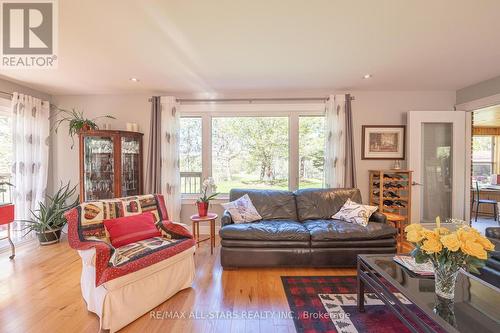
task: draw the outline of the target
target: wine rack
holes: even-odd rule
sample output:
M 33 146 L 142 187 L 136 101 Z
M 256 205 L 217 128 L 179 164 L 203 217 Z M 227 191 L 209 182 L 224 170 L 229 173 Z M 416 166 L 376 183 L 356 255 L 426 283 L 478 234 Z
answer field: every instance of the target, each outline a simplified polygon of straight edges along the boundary
M 404 228 L 411 223 L 411 200 L 412 170 L 369 170 L 369 188 L 370 204 L 379 207 L 379 211 L 387 216 L 388 221 L 398 229 L 398 240 L 400 244 L 404 239 Z

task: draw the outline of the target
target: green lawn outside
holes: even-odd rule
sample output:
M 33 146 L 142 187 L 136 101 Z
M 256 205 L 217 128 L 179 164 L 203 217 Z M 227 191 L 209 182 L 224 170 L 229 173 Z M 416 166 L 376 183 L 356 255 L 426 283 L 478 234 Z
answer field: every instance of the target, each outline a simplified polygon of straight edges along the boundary
M 233 176 L 233 180 L 221 182 L 217 183 L 217 192 L 222 193 L 229 193 L 230 190 L 234 188 L 261 189 L 269 189 L 284 190 L 288 190 L 288 180 L 276 180 L 271 184 L 266 182 L 262 182 L 251 178 Z M 322 181 L 318 179 L 301 179 L 299 186 L 299 188 L 322 188 Z

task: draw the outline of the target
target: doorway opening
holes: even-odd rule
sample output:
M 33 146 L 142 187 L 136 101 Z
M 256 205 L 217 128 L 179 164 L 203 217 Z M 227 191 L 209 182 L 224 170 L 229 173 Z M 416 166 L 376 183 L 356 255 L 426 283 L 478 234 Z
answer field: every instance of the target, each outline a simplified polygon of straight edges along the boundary
M 471 186 L 471 225 L 483 233 L 486 228 L 499 225 L 500 214 L 498 203 L 500 203 L 500 105 L 488 107 L 476 110 L 472 112 L 472 123 Z

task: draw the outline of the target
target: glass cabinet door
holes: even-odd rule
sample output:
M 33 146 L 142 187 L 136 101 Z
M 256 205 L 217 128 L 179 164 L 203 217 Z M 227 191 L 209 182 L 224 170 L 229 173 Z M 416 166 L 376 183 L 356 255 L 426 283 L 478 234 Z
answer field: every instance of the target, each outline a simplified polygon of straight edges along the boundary
M 126 196 L 139 195 L 140 193 L 140 154 L 140 143 L 139 138 L 133 137 L 121 137 L 121 176 L 122 196 Z
M 113 153 L 114 149 L 113 141 L 113 137 L 94 137 L 88 136 L 84 138 L 84 182 L 85 196 L 84 201 L 98 200 L 103 199 L 109 199 L 114 197 L 114 157 Z

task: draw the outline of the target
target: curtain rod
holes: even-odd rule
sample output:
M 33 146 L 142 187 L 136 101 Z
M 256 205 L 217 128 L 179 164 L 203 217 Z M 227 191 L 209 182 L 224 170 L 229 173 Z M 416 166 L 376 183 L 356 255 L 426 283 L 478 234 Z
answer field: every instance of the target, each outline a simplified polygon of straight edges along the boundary
M 184 99 L 180 98 L 175 100 L 182 103 L 182 102 L 186 103 L 195 102 L 248 102 L 248 103 L 268 101 L 326 101 L 330 98 L 326 97 L 302 97 L 298 98 L 230 98 L 208 99 Z
M 10 97 L 11 99 L 13 96 L 13 94 L 8 92 L 2 91 L 0 91 L 0 94 L 6 95 Z
M 214 99 L 184 99 L 180 98 L 176 99 L 176 102 L 184 103 L 195 102 L 246 102 L 250 103 L 254 102 L 271 101 L 328 101 L 330 97 L 301 97 L 299 98 L 230 98 L 224 99 L 226 98 Z M 354 96 L 350 96 L 351 100 L 355 100 Z M 148 101 L 150 102 L 153 100 L 149 97 Z

